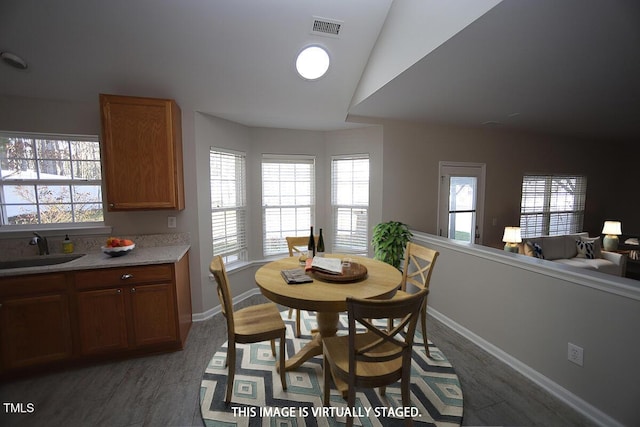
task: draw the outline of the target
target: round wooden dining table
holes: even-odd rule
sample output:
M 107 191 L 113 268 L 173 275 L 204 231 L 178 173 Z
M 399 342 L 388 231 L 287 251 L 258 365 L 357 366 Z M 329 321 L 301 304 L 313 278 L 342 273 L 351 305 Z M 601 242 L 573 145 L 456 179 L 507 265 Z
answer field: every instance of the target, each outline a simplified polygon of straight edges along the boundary
M 301 284 L 288 284 L 281 275 L 282 270 L 301 268 L 298 257 L 289 257 L 268 263 L 258 269 L 255 275 L 255 280 L 263 295 L 274 302 L 288 307 L 316 312 L 318 327 L 318 331 L 310 342 L 305 345 L 299 352 L 287 360 L 285 366 L 286 371 L 295 369 L 307 360 L 322 353 L 322 338 L 336 335 L 339 323 L 339 313 L 347 309 L 346 298 L 350 296 L 360 298 L 389 298 L 393 296 L 401 284 L 402 276 L 400 272 L 392 266 L 380 261 L 364 257 L 348 255 L 327 254 L 326 257 L 339 258 L 350 258 L 351 262 L 365 266 L 367 270 L 367 275 L 358 281 L 350 282 L 337 282 L 321 280 L 310 272 L 313 282 Z

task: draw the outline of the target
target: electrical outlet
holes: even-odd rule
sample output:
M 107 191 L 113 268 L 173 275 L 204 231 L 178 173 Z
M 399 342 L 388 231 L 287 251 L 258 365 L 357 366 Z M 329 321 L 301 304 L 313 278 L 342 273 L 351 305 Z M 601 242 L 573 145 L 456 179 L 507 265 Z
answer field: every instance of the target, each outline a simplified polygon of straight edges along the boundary
M 168 219 L 168 223 L 167 224 L 168 228 L 176 228 L 176 217 L 172 216 L 170 216 L 166 219 Z
M 583 348 L 571 343 L 568 343 L 568 360 L 580 366 L 583 366 Z

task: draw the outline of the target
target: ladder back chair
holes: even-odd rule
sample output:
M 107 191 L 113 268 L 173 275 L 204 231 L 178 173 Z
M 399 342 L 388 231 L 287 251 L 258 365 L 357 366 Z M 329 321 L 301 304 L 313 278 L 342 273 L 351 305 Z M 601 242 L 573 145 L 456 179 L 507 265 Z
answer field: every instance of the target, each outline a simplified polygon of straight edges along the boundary
M 407 284 L 419 289 L 429 289 L 430 281 L 434 266 L 439 255 L 438 251 L 410 242 L 406 246 L 405 260 L 403 270 L 403 275 L 400 289 L 396 293 L 392 299 L 406 298 L 409 294 L 407 290 Z M 430 356 L 427 336 L 426 321 L 427 298 L 425 298 L 425 303 L 422 308 L 420 319 L 426 355 Z M 391 319 L 388 327 L 391 328 Z
M 248 344 L 270 340 L 272 353 L 275 357 L 275 339 L 280 339 L 279 358 L 279 373 L 283 390 L 287 389 L 285 374 L 285 339 L 286 327 L 275 303 L 267 303 L 251 306 L 235 311 L 233 309 L 233 305 L 228 278 L 221 256 L 216 256 L 211 260 L 210 271 L 215 277 L 217 284 L 217 293 L 220 300 L 223 314 L 227 319 L 228 342 L 227 355 L 228 375 L 225 399 L 225 403 L 230 403 L 235 373 L 236 353 L 236 343 Z
M 306 254 L 306 249 L 308 244 L 309 236 L 302 236 L 300 237 L 286 237 L 287 244 L 290 257 L 296 255 L 301 256 Z M 291 319 L 293 313 L 295 310 L 295 336 L 299 338 L 301 334 L 300 325 L 301 318 L 300 317 L 300 311 L 296 309 L 290 308 L 288 312 L 288 318 Z M 314 236 L 317 243 L 317 236 Z M 303 250 L 300 249 L 302 246 Z
M 347 298 L 348 322 L 348 335 L 331 337 L 323 339 L 323 381 L 324 385 L 323 396 L 323 404 L 328 407 L 330 395 L 330 375 L 340 390 L 347 386 L 347 407 L 351 408 L 355 407 L 355 396 L 357 387 L 371 388 L 380 387 L 380 394 L 384 395 L 386 386 L 401 380 L 401 393 L 403 406 L 410 407 L 410 381 L 413 338 L 422 307 L 429 289 L 423 289 L 402 299 L 391 299 L 383 300 Z M 384 326 L 376 326 L 371 319 L 400 319 L 399 324 L 389 331 L 386 327 L 387 322 L 383 321 Z M 347 417 L 347 426 L 353 426 L 353 417 Z M 358 333 L 356 329 L 358 325 L 364 326 L 365 331 Z M 404 420 L 409 425 L 413 422 L 409 418 Z

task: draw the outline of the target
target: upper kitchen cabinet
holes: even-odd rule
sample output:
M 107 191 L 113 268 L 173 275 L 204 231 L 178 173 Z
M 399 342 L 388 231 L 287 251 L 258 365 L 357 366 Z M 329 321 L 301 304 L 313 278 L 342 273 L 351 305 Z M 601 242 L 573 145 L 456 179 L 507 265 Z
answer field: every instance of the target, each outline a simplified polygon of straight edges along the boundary
M 180 108 L 174 100 L 120 96 L 100 94 L 102 130 L 102 156 L 106 186 L 107 205 L 109 211 L 123 211 L 162 209 L 183 210 L 185 205 L 184 196 L 181 115 Z

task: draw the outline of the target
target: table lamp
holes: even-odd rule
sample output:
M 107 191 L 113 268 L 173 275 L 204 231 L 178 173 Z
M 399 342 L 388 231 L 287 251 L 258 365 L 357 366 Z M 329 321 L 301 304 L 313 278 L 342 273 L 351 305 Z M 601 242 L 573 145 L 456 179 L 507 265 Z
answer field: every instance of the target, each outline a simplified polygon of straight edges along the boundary
M 521 231 L 520 227 L 505 227 L 503 238 L 503 242 L 505 242 L 504 250 L 509 252 L 518 253 L 519 251 L 518 243 L 522 243 L 521 235 Z
M 602 232 L 605 236 L 603 239 L 603 249 L 606 251 L 614 251 L 618 248 L 619 240 L 618 235 L 622 235 L 621 228 L 621 221 L 605 221 Z

